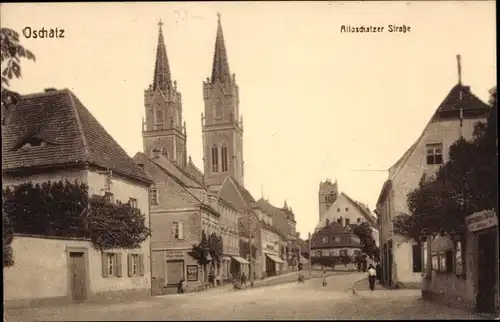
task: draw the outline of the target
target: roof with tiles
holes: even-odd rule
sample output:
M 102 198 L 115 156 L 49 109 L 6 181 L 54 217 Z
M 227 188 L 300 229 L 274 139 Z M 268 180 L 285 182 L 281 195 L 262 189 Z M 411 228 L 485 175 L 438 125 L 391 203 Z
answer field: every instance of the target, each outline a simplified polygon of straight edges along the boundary
M 363 214 L 367 221 L 368 220 L 372 226 L 376 227 L 377 219 L 376 217 L 372 215 L 371 211 L 367 207 L 363 205 L 359 202 L 354 200 L 347 195 L 348 194 L 343 193 L 346 198 L 354 205 L 361 214 Z
M 24 95 L 15 107 L 9 113 L 9 122 L 2 127 L 2 172 L 19 171 L 32 168 L 64 166 L 82 164 L 87 164 L 109 169 L 119 174 L 148 183 L 152 183 L 152 178 L 137 166 L 132 159 L 111 136 L 74 94 L 68 89 L 61 90 L 47 90 L 46 92 Z M 24 148 L 25 143 L 32 142 L 33 138 L 40 141 L 43 145 Z
M 462 115 L 478 115 L 485 114 L 489 111 L 490 107 L 471 92 L 470 86 L 464 86 L 459 83 L 453 87 L 445 98 L 438 107 L 420 135 L 417 139 L 394 165 L 390 167 L 390 179 L 393 179 L 397 174 L 402 165 L 405 163 L 412 153 L 432 122 L 438 119 L 440 115 L 451 113 L 457 115 L 462 108 Z
M 271 204 L 266 200 L 262 198 L 257 201 L 257 202 L 263 211 L 270 214 L 271 215 L 273 219 L 272 220 L 273 226 L 277 228 L 280 232 L 285 233 L 290 233 L 290 228 L 287 221 L 287 214 L 286 214 L 280 209 L 276 207 Z

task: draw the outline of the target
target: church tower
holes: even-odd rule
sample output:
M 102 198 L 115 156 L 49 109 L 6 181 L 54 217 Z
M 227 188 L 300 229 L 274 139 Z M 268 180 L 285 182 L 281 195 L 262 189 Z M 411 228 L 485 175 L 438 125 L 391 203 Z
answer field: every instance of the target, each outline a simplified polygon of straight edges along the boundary
M 145 92 L 145 110 L 146 118 L 142 125 L 143 145 L 145 156 L 152 157 L 154 150 L 159 151 L 169 160 L 182 168 L 186 167 L 187 157 L 186 140 L 187 140 L 185 123 L 182 119 L 182 96 L 177 90 L 177 86 L 176 81 L 172 82 L 170 68 L 162 30 L 163 23 L 159 21 L 159 32 L 154 73 L 153 82 Z
M 328 210 L 333 203 L 337 200 L 338 194 L 338 187 L 337 180 L 333 183 L 328 179 L 324 182 L 320 182 L 319 189 L 319 195 L 318 193 L 319 201 L 319 220 L 322 221 L 324 215 Z
M 205 183 L 210 186 L 216 186 L 221 185 L 226 177 L 230 174 L 239 184 L 244 185 L 243 136 L 243 121 L 239 114 L 239 89 L 236 83 L 235 74 L 230 73 L 227 55 L 221 23 L 220 14 L 218 14 L 218 21 L 211 77 L 206 79 L 203 83 L 204 111 L 201 116 L 203 139 L 203 155 Z

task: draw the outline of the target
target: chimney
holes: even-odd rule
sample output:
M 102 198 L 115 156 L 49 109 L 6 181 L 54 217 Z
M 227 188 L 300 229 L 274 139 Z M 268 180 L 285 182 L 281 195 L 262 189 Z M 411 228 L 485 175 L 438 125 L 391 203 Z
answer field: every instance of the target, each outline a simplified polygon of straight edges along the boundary
M 55 92 L 59 91 L 55 88 L 51 88 L 53 87 L 49 88 L 45 88 L 44 91 L 44 92 L 48 93 L 51 92 Z

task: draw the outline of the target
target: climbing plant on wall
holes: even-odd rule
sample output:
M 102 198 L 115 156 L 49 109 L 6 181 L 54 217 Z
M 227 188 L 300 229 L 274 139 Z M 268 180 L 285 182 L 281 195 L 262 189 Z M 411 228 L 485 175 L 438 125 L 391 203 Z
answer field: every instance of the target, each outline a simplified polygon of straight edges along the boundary
M 69 237 L 81 237 L 90 239 L 94 247 L 100 250 L 115 248 L 136 248 L 150 236 L 150 230 L 146 227 L 145 216 L 136 208 L 127 203 L 118 202 L 114 203 L 101 196 L 94 195 L 89 198 L 87 185 L 83 183 L 65 181 L 48 182 L 34 184 L 30 182 L 3 189 L 2 194 L 4 233 L 4 244 L 10 245 L 8 228 L 14 233 L 46 236 Z M 4 255 L 4 268 L 6 263 Z

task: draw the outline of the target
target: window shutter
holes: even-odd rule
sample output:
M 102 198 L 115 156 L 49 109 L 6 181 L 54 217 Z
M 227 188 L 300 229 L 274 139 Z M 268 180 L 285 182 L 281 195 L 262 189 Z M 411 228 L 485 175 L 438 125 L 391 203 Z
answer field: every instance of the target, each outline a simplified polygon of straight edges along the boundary
M 179 239 L 183 239 L 184 238 L 183 223 L 184 222 L 179 222 L 178 225 L 179 235 L 178 233 Z
M 131 277 L 133 276 L 133 255 L 131 254 L 127 254 L 127 262 L 128 272 L 128 276 Z
M 116 260 L 115 264 L 116 270 L 116 276 L 118 277 L 122 277 L 122 254 L 120 253 L 116 253 L 115 256 Z
M 448 250 L 447 252 L 446 250 L 446 272 L 448 273 L 452 273 L 453 271 L 453 252 L 452 250 Z
M 107 276 L 108 278 L 108 274 L 107 257 L 107 253 L 103 252 L 102 253 L 102 276 L 106 278 Z
M 138 257 L 139 265 L 139 270 L 140 276 L 144 276 L 145 272 L 144 261 L 144 254 L 140 254 Z

